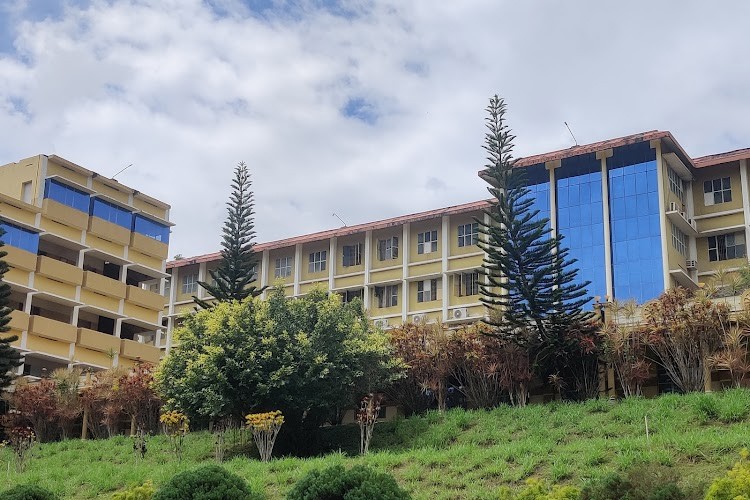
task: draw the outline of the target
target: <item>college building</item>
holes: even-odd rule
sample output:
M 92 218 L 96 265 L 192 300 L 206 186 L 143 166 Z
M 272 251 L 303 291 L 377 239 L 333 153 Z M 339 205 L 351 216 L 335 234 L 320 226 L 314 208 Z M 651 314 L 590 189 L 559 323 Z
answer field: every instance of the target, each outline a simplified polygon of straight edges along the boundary
M 10 305 L 12 309 L 9 335 L 19 336 L 13 345 L 23 353 L 25 360 L 17 374 L 35 378 L 59 368 L 81 367 L 96 370 L 119 366 L 131 366 L 138 360 L 158 362 L 167 338 L 162 333 L 162 319 L 165 303 L 163 292 L 170 226 L 168 205 L 120 183 L 55 155 L 38 155 L 0 166 L 0 226 L 4 229 L 5 259 L 10 268 L 3 278 L 11 286 Z
M 711 280 L 718 269 L 725 269 L 728 275 L 748 263 L 746 245 L 750 206 L 747 164 L 750 149 L 692 159 L 669 132 L 652 131 L 520 159 L 515 166 L 524 169 L 536 210 L 549 219 L 552 231 L 564 235 L 563 245 L 570 247 L 570 256 L 577 259 L 580 279 L 590 281 L 589 293 L 596 302 L 633 299 L 643 304 L 674 285 L 694 289 Z M 377 325 L 387 328 L 408 321 L 441 322 L 451 326 L 484 318 L 487 312 L 479 300 L 479 284 L 483 253 L 476 244 L 479 236 L 476 220 L 483 220 L 488 201 L 476 202 L 255 245 L 261 260 L 257 272 L 259 286 L 281 285 L 289 296 L 303 295 L 318 286 L 341 294 L 345 302 L 358 296 Z M 169 346 L 172 332 L 182 313 L 193 310 L 192 295 L 207 299 L 198 282 L 210 279 L 209 271 L 218 267 L 219 252 L 171 261 L 166 266 L 170 276 L 164 322 Z

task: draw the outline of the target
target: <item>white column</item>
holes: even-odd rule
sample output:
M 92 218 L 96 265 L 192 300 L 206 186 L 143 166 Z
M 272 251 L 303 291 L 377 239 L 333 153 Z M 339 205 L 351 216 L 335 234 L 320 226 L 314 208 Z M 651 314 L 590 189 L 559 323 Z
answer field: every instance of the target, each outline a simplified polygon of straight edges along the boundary
M 409 272 L 408 267 L 410 258 L 409 249 L 410 223 L 406 223 L 403 225 L 402 236 L 403 244 L 402 261 L 402 321 L 406 322 L 408 318 L 409 281 L 408 280 Z
M 441 239 L 442 249 L 442 322 L 446 322 L 448 318 L 449 297 L 448 293 L 449 289 L 448 284 L 448 259 L 450 252 L 450 216 L 446 215 L 442 217 Z
M 607 297 L 601 299 L 605 302 L 610 300 L 614 297 L 613 282 L 613 268 L 612 255 L 611 232 L 609 203 L 608 174 L 606 159 L 613 155 L 613 150 L 609 150 L 597 152 L 597 157 L 601 162 L 602 200 L 603 210 L 604 243 L 605 265 L 605 275 L 606 293 Z
M 337 237 L 331 237 L 329 241 L 328 264 L 329 262 L 329 282 L 328 286 L 329 292 L 334 290 L 335 286 L 335 281 L 337 257 Z
M 269 269 L 270 263 L 269 250 L 265 250 L 262 252 L 261 265 L 260 287 L 265 289 L 262 293 L 262 298 L 265 299 L 267 295 L 265 288 L 269 286 L 268 278 L 269 276 Z
M 669 289 L 670 281 L 668 255 L 667 222 L 666 215 L 664 185 L 664 164 L 662 156 L 661 140 L 654 140 L 650 143 L 652 148 L 656 150 L 657 174 L 658 197 L 662 255 L 663 281 L 665 290 Z
M 206 275 L 207 273 L 206 262 L 200 262 L 198 270 L 198 276 L 197 278 L 198 282 L 206 282 Z M 196 296 L 200 299 L 202 299 L 206 296 L 204 288 L 198 284 Z
M 747 160 L 742 158 L 739 163 L 743 204 L 745 232 L 745 237 L 746 245 L 750 238 L 750 188 L 748 179 Z M 750 253 L 746 252 L 749 263 L 750 261 Z
M 299 295 L 300 291 L 300 283 L 302 264 L 302 244 L 295 244 L 295 253 L 294 264 L 295 268 L 294 277 L 294 285 L 293 292 L 294 296 Z
M 556 190 L 556 180 L 555 169 L 561 167 L 561 160 L 555 160 L 545 163 L 545 167 L 549 172 L 549 180 L 550 186 L 549 190 L 550 194 L 550 226 L 552 230 L 552 235 L 557 237 L 557 213 Z
M 73 310 L 71 317 L 71 325 L 77 327 L 77 323 L 78 323 L 80 308 L 83 306 L 75 306 L 74 305 Z
M 364 277 L 363 284 L 364 282 L 363 295 L 363 306 L 366 311 L 369 311 L 371 306 L 370 287 L 370 274 L 372 258 L 371 254 L 372 244 L 372 231 L 368 230 L 365 234 L 364 255 Z

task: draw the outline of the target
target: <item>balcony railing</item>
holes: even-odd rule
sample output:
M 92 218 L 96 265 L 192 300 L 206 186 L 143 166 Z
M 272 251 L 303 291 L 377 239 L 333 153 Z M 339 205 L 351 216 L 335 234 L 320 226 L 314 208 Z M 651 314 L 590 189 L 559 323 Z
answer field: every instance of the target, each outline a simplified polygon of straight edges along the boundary
M 77 339 L 77 328 L 72 325 L 41 316 L 31 315 L 29 323 L 29 332 L 37 336 L 68 343 L 74 343 Z

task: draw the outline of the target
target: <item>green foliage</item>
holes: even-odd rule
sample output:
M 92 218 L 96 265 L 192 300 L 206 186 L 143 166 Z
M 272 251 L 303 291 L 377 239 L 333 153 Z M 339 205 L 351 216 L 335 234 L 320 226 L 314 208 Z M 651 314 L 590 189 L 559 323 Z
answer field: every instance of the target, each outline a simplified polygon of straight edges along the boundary
M 348 470 L 339 465 L 320 470 L 313 470 L 295 484 L 291 491 L 287 495 L 287 499 L 292 500 L 405 500 L 411 498 L 405 490 L 401 489 L 391 475 L 377 472 L 370 468 L 363 466 L 356 466 Z
M 199 281 L 199 285 L 220 302 L 235 300 L 242 300 L 250 296 L 255 297 L 261 294 L 263 290 L 249 285 L 256 280 L 256 266 L 259 260 L 253 249 L 254 243 L 253 194 L 250 188 L 252 184 L 247 166 L 244 162 L 240 162 L 235 169 L 235 176 L 232 183 L 232 193 L 227 203 L 228 215 L 223 228 L 221 260 L 216 270 L 208 270 L 214 284 Z M 207 301 L 192 297 L 198 306 L 205 309 L 211 307 Z
M 667 468 L 656 466 L 641 466 L 631 469 L 625 477 L 615 473 L 610 473 L 589 482 L 583 489 L 581 493 L 581 500 L 683 500 L 688 497 L 677 484 L 677 475 Z
M 524 487 L 519 491 L 515 493 L 508 488 L 501 489 L 498 496 L 502 500 L 579 500 L 581 497 L 581 491 L 577 488 L 570 486 L 551 486 L 542 481 L 535 479 L 528 479 Z
M 700 423 L 704 424 L 717 421 L 727 423 L 740 422 L 746 420 L 750 411 L 750 394 L 747 390 L 737 389 L 734 389 L 723 392 L 721 399 L 709 394 L 700 394 L 694 406 L 694 411 Z
M 58 496 L 46 488 L 31 484 L 21 484 L 4 491 L 0 496 L 4 500 L 57 500 Z
M 113 493 L 112 500 L 151 500 L 153 497 L 156 491 L 152 481 L 146 481 L 144 484 L 131 487 L 123 491 Z
M 262 500 L 264 495 L 250 489 L 244 479 L 217 465 L 209 465 L 182 472 L 174 476 L 154 494 L 153 500 Z
M 743 449 L 741 453 L 741 458 L 725 476 L 714 481 L 711 485 L 706 495 L 706 500 L 746 500 L 750 499 L 750 463 L 748 459 L 749 454 L 747 449 Z
M 350 407 L 360 395 L 384 386 L 398 373 L 399 362 L 392 357 L 385 333 L 373 329 L 359 302 L 344 304 L 338 295 L 316 290 L 301 298 L 288 298 L 277 288 L 265 302 L 258 299 L 220 303 L 216 307 L 187 316 L 183 325 L 176 333 L 177 344 L 161 364 L 157 377 L 159 389 L 168 407 L 183 410 L 194 423 L 229 416 L 238 418 L 254 411 L 281 409 L 289 426 L 299 425 L 303 419 L 316 426 L 328 419 L 334 409 Z
M 20 352 L 11 346 L 11 343 L 19 339 L 17 336 L 3 336 L 2 334 L 10 330 L 8 326 L 12 310 L 8 305 L 11 289 L 9 284 L 3 282 L 4 274 L 8 271 L 9 267 L 4 258 L 8 253 L 1 249 L 4 245 L 2 238 L 5 232 L 0 225 L 0 392 L 10 385 L 14 377 L 13 370 L 22 364 Z

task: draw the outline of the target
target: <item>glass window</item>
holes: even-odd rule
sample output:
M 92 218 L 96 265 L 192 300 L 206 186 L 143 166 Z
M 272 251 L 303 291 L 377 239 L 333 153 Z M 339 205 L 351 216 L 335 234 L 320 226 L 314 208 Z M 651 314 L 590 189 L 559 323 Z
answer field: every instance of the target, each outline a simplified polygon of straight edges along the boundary
M 363 244 L 347 245 L 343 246 L 343 266 L 345 267 L 358 266 L 362 264 L 362 249 Z
M 684 256 L 687 256 L 687 236 L 678 228 L 673 224 L 675 223 L 670 222 L 672 239 L 672 244 L 674 248 Z
M 472 272 L 466 272 L 455 275 L 455 295 L 459 297 L 477 295 L 479 294 L 479 274 L 476 270 Z
M 708 206 L 732 201 L 731 182 L 730 176 L 718 179 L 704 181 L 704 204 Z
M 354 290 L 348 290 L 340 292 L 342 299 L 343 303 L 349 303 L 356 299 L 363 300 L 364 294 L 364 289 L 360 289 Z
M 275 278 L 285 278 L 291 276 L 292 270 L 292 257 L 283 257 L 275 259 L 275 267 L 274 274 Z
M 380 261 L 396 259 L 398 258 L 398 243 L 399 241 L 397 236 L 393 236 L 382 240 L 378 240 L 378 258 Z
M 182 294 L 196 293 L 198 285 L 197 280 L 198 282 L 198 276 L 195 272 L 194 274 L 185 275 L 182 279 Z
M 684 203 L 685 201 L 684 186 L 684 182 L 672 168 L 668 168 L 668 177 L 670 190 Z
M 746 247 L 745 236 L 743 232 L 737 232 L 724 235 L 721 235 L 708 238 L 708 252 L 710 261 L 720 261 L 746 257 Z
M 89 213 L 89 194 L 62 183 L 55 179 L 45 179 L 44 197 L 51 199 L 62 204 L 83 212 Z
M 323 250 L 321 251 L 313 252 L 309 254 L 309 273 L 315 273 L 322 272 L 326 270 L 326 263 L 327 251 Z
M 134 218 L 134 223 L 133 230 L 138 233 L 164 243 L 168 243 L 169 239 L 169 227 L 154 221 L 139 214 L 136 214 Z
M 398 285 L 389 285 L 385 286 L 375 286 L 375 293 L 377 300 L 378 304 L 378 308 L 385 308 L 394 307 L 398 305 Z
M 21 227 L 5 222 L 0 222 L 0 228 L 4 230 L 4 234 L 0 235 L 0 240 L 4 242 L 6 245 L 18 248 L 34 254 L 38 254 L 39 234 Z
M 470 223 L 468 224 L 463 224 L 458 226 L 458 246 L 462 247 L 475 245 L 477 243 L 478 235 L 478 223 Z
M 129 211 L 119 206 L 104 200 L 97 198 L 93 198 L 91 201 L 90 215 L 100 218 L 104 220 L 121 226 L 130 230 L 132 229 L 132 224 L 133 214 Z
M 422 302 L 427 302 L 431 301 L 438 300 L 439 280 L 437 279 L 431 279 L 417 282 L 417 301 L 421 303 Z
M 438 233 L 436 229 L 432 231 L 418 233 L 417 242 L 417 254 L 423 254 L 428 253 L 437 252 L 438 248 L 437 235 Z

